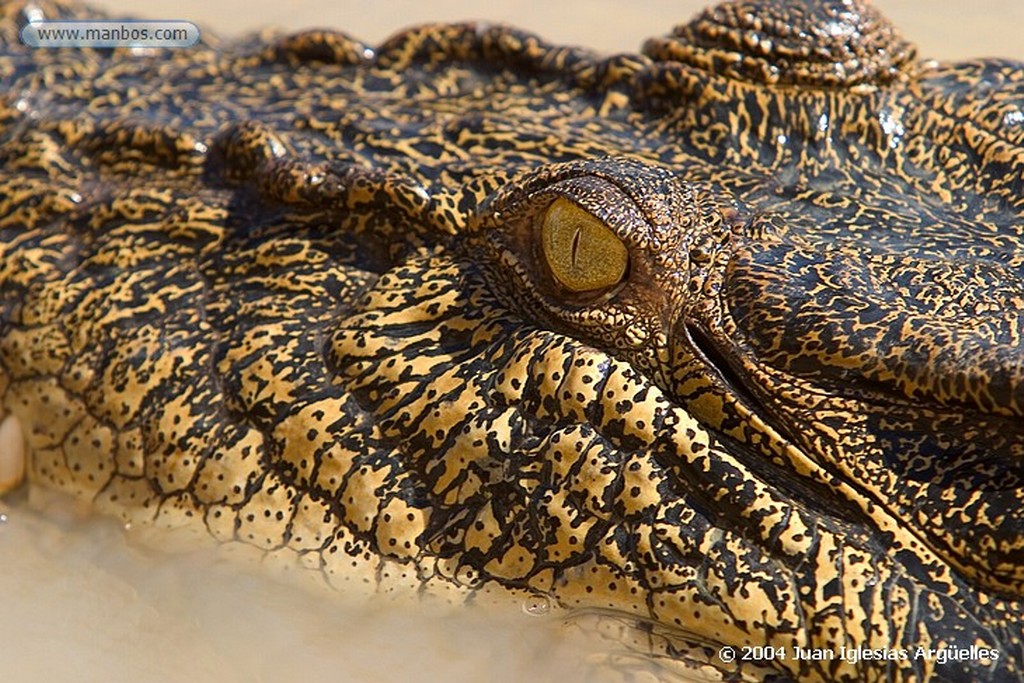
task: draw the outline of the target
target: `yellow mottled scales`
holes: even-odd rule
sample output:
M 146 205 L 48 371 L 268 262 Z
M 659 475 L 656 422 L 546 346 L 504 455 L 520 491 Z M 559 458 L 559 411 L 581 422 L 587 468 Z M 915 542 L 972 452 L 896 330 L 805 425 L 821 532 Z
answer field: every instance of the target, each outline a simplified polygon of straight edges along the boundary
M 400 33 L 374 49 L 332 30 L 204 44 L 185 51 L 32 50 L 16 37 L 29 16 L 88 18 L 91 10 L 48 1 L 0 4 L 0 490 L 28 480 L 72 493 L 139 526 L 209 539 L 336 589 L 471 602 L 523 598 L 608 637 L 607 667 L 628 675 L 638 663 L 708 681 L 1024 681 L 1024 206 L 1024 67 L 1001 59 L 950 64 L 922 61 L 877 10 L 847 0 L 735 0 L 712 8 L 632 54 L 602 57 L 495 24 L 431 25 Z

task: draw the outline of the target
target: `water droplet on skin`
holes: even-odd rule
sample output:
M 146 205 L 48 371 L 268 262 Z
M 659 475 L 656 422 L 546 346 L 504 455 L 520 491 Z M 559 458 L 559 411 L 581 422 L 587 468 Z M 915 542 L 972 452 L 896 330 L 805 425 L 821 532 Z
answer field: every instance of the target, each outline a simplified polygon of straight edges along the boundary
M 28 22 L 40 22 L 45 20 L 46 16 L 42 9 L 33 3 L 28 5 L 23 9 L 23 13 Z
M 530 596 L 525 599 L 522 604 L 523 611 L 527 614 L 533 616 L 543 616 L 549 613 L 551 607 L 549 598 L 542 596 Z
M 8 520 L 8 518 L 7 514 L 1 513 L 0 514 L 0 524 L 5 524 Z
M 1008 127 L 1024 124 L 1024 112 L 1019 109 L 1008 111 L 1003 115 L 1003 126 Z

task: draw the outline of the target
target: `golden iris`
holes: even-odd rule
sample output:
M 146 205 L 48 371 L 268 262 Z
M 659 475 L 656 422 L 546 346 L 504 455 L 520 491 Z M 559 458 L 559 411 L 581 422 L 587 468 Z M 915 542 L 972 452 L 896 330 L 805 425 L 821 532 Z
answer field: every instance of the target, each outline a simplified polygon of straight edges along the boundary
M 628 253 L 626 247 L 610 228 L 590 213 L 566 199 L 558 198 L 549 207 L 544 216 L 541 228 L 541 238 L 544 257 L 551 272 L 560 285 L 572 292 L 580 293 L 606 289 L 620 283 L 625 276 L 628 264 Z

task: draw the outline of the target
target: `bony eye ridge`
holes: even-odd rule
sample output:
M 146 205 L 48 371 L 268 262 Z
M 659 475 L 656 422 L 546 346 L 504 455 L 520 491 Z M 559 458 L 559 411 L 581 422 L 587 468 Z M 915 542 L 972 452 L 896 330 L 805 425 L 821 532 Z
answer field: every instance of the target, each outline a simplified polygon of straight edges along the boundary
M 558 284 L 573 293 L 582 293 L 602 291 L 619 284 L 625 278 L 629 259 L 626 247 L 608 226 L 593 215 L 567 199 L 557 198 L 547 209 L 542 219 L 540 232 L 543 256 L 549 270 Z

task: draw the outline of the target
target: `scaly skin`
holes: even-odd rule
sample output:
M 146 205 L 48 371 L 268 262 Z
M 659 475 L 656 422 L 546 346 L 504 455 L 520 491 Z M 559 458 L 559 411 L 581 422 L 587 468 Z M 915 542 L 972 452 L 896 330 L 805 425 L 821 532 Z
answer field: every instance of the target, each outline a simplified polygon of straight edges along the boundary
M 147 55 L 86 50 L 30 50 L 17 43 L 21 5 L 4 5 L 0 38 L 0 416 L 15 416 L 25 432 L 30 479 L 76 494 L 125 519 L 204 527 L 217 539 L 245 543 L 344 585 L 473 599 L 483 593 L 544 595 L 565 608 L 618 615 L 653 634 L 650 647 L 686 666 L 705 660 L 727 681 L 766 675 L 805 681 L 1024 680 L 1024 345 L 1024 84 L 1021 65 L 1009 62 L 927 63 L 870 7 L 792 1 L 725 4 L 630 55 L 603 59 L 504 27 L 430 26 L 399 34 L 374 51 L 339 33 L 319 32 Z M 557 199 L 579 208 L 624 245 L 629 267 L 613 286 L 576 292 L 562 280 L 539 244 L 548 210 Z M 906 650 L 907 659 L 810 661 L 792 658 L 795 647 Z M 786 647 L 788 658 L 740 666 L 713 658 L 720 645 Z M 996 648 L 998 658 L 951 661 L 914 657 L 916 647 Z M 47 16 L 83 12 L 46 3 Z

